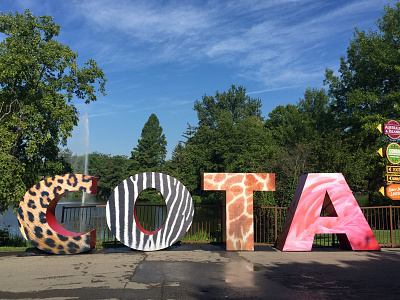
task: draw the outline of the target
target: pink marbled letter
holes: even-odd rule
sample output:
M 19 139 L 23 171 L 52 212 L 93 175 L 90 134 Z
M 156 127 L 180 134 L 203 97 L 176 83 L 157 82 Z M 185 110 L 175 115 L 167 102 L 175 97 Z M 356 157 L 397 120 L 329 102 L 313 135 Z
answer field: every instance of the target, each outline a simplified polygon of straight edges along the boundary
M 318 173 L 304 175 L 300 177 L 282 232 L 278 240 L 277 248 L 283 251 L 311 251 L 315 234 L 336 234 L 342 247 L 353 250 L 380 250 L 380 247 L 374 235 L 343 176 L 341 173 Z M 328 217 L 320 217 L 322 206 L 329 215 Z

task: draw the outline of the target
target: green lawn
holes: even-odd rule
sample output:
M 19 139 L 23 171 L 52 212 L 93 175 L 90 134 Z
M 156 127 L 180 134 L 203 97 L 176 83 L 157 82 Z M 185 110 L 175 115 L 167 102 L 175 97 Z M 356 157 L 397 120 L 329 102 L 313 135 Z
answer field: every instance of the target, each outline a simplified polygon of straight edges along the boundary
M 28 248 L 32 248 L 30 247 L 0 247 L 0 252 L 4 252 L 19 251 L 24 251 Z
M 374 234 L 375 237 L 380 245 L 387 244 L 391 244 L 390 230 L 372 230 Z M 332 234 L 316 234 L 314 238 L 314 240 L 313 245 L 318 246 L 331 246 L 332 244 Z M 399 230 L 393 232 L 393 243 L 396 244 L 400 244 L 400 234 Z M 338 239 L 335 235 L 335 243 L 338 243 Z
M 372 230 L 379 244 L 390 244 L 391 242 L 390 230 Z M 400 244 L 400 234 L 398 230 L 395 230 L 393 233 L 393 243 L 398 244 Z

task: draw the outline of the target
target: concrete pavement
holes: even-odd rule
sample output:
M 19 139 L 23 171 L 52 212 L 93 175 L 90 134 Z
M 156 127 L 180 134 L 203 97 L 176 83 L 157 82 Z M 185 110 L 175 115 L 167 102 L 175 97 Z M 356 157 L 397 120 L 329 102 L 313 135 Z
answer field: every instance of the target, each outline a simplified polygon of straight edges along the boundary
M 235 299 L 400 299 L 400 249 L 386 249 L 374 252 L 355 252 L 336 249 L 317 249 L 310 252 L 282 252 L 270 247 L 257 247 L 255 252 L 226 252 L 222 247 L 213 245 L 183 245 L 156 252 L 143 252 L 122 248 L 95 251 L 90 254 L 70 255 L 38 255 L 31 250 L 23 253 L 13 252 L 0 254 L 0 299 L 219 299 L 224 298 Z

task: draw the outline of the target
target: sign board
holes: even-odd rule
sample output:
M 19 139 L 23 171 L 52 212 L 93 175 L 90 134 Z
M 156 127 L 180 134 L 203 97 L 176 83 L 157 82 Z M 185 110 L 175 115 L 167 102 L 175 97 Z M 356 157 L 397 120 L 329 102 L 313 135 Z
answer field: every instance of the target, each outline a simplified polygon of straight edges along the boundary
M 400 166 L 386 166 L 386 173 L 400 173 Z
M 386 187 L 386 195 L 392 199 L 393 200 L 400 200 L 400 184 L 392 184 Z
M 390 162 L 390 163 L 395 164 L 395 165 L 400 163 L 400 146 L 396 143 L 390 143 L 387 148 L 386 152 L 387 158 Z
M 389 182 L 400 183 L 400 175 L 387 175 L 386 177 L 386 181 Z
M 400 124 L 395 120 L 390 120 L 389 122 L 384 124 L 384 134 L 388 135 L 389 138 L 393 140 L 396 140 L 400 138 Z
M 160 250 L 169 247 L 179 240 L 189 229 L 193 220 L 194 208 L 190 193 L 182 183 L 168 175 L 155 172 L 145 172 L 130 177 L 119 184 L 114 190 L 107 202 L 106 215 L 107 224 L 113 235 L 127 246 L 137 250 L 146 251 Z M 284 228 L 279 239 L 278 248 L 284 251 L 307 251 L 311 250 L 315 234 L 323 233 L 336 234 L 342 246 L 354 250 L 380 250 L 379 245 L 348 185 L 341 173 L 314 173 L 301 176 L 285 222 Z M 17 216 L 22 234 L 32 245 L 44 251 L 55 254 L 74 254 L 87 252 L 96 246 L 96 230 L 85 233 L 70 232 L 61 226 L 55 217 L 55 207 L 66 191 L 97 192 L 97 180 L 91 176 L 79 174 L 64 174 L 47 178 L 31 187 L 20 203 Z M 202 190 L 225 191 L 224 202 L 226 214 L 225 221 L 226 250 L 254 250 L 253 191 L 275 191 L 275 173 L 203 173 L 202 178 Z M 134 208 L 137 197 L 141 192 L 150 187 L 164 194 L 167 207 L 167 216 L 162 226 L 154 231 L 145 231 L 138 222 Z M 320 217 L 322 208 L 332 217 Z

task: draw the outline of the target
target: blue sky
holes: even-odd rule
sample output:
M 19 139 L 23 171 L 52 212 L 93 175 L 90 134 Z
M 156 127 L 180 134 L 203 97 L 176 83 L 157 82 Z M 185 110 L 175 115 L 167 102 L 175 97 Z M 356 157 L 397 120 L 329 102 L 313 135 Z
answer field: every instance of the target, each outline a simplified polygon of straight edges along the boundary
M 396 1 L 376 0 L 324 0 L 218 1 L 188 1 L 68 0 L 1 0 L 0 7 L 2 12 L 31 10 L 35 15 L 52 15 L 56 23 L 62 26 L 58 40 L 79 54 L 78 62 L 81 67 L 89 58 L 94 58 L 105 74 L 108 81 L 106 86 L 107 96 L 99 96 L 97 102 L 86 105 L 76 100 L 75 104 L 82 116 L 87 114 L 89 121 L 90 141 L 89 150 L 114 155 L 130 155 L 130 151 L 136 146 L 144 124 L 153 112 L 157 115 L 164 130 L 168 144 L 168 158 L 187 127 L 187 123 L 197 126 L 197 117 L 193 107 L 195 100 L 201 100 L 203 95 L 214 95 L 216 91 L 227 91 L 232 84 L 244 86 L 250 96 L 262 100 L 262 110 L 265 117 L 277 106 L 297 102 L 302 96 L 307 87 L 322 88 L 325 68 L 338 69 L 340 56 L 344 55 L 354 32 L 355 24 L 360 30 L 376 29 L 375 22 L 381 15 L 386 3 L 392 6 Z M 74 152 L 80 154 L 85 152 L 83 127 L 80 122 L 67 146 Z

